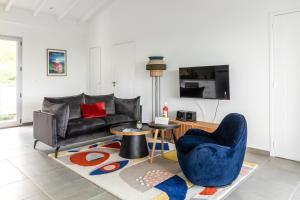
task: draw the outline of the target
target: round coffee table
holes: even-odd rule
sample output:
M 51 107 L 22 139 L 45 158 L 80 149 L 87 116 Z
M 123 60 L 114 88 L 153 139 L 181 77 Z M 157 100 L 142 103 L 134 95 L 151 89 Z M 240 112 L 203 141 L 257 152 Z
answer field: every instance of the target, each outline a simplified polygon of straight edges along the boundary
M 150 160 L 150 163 L 152 163 L 155 155 L 155 151 L 157 140 L 159 130 L 161 133 L 161 151 L 163 156 L 164 150 L 164 138 L 165 130 L 171 130 L 172 136 L 174 137 L 174 141 L 176 144 L 176 138 L 174 134 L 174 129 L 178 128 L 182 125 L 170 121 L 167 125 L 161 124 L 156 124 L 153 122 L 149 123 L 148 126 L 154 129 L 154 139 L 153 143 L 152 152 Z
M 124 158 L 131 159 L 141 158 L 145 157 L 149 155 L 148 147 L 145 135 L 150 134 L 152 133 L 152 129 L 148 126 L 144 124 L 143 125 L 141 129 L 137 129 L 135 123 L 124 123 L 126 124 L 121 124 L 114 126 L 112 126 L 110 130 L 113 134 L 117 135 L 121 135 L 122 137 L 121 147 L 119 155 Z

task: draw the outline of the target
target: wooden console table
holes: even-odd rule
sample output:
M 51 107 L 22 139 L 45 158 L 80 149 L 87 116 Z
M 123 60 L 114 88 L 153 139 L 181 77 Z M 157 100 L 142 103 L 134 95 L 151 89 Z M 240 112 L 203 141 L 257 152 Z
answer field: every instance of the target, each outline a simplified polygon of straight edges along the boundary
M 175 135 L 177 139 L 178 139 L 186 133 L 186 131 L 187 131 L 192 128 L 199 129 L 212 133 L 213 132 L 218 128 L 219 124 L 206 122 L 197 121 L 195 122 L 188 122 L 176 120 L 171 120 L 171 121 L 181 125 L 180 128 L 176 129 L 175 131 Z M 170 131 L 167 131 L 166 134 L 166 138 L 172 140 L 172 136 Z

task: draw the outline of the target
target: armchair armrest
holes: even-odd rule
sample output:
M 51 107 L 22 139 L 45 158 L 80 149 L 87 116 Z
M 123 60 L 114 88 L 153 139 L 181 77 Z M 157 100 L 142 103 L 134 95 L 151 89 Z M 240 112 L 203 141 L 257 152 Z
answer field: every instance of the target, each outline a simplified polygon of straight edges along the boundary
M 57 144 L 56 123 L 56 119 L 54 114 L 44 112 L 40 111 L 34 111 L 33 116 L 33 137 L 37 140 L 42 142 L 52 147 L 55 147 Z

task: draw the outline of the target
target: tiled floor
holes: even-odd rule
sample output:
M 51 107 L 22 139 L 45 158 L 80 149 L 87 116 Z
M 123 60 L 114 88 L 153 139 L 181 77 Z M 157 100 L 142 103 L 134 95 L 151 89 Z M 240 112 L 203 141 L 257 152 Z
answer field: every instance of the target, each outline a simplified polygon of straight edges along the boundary
M 38 142 L 37 150 L 33 150 L 32 127 L 25 127 L 6 129 L 0 130 L 0 199 L 7 200 L 14 199 L 21 200 L 57 200 L 111 200 L 118 199 L 55 161 L 47 157 L 47 152 L 53 151 L 44 145 Z M 257 171 L 228 197 L 225 199 L 232 200 L 300 200 L 300 163 L 277 158 L 272 158 L 248 152 L 246 156 L 246 160 L 258 163 L 259 167 Z

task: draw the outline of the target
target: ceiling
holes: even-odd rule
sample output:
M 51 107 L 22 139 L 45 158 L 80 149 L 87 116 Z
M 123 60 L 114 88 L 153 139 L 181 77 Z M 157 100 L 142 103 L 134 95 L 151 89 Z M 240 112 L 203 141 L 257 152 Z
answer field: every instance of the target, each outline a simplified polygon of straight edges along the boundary
M 55 16 L 58 20 L 62 20 L 66 19 L 71 20 L 82 22 L 86 22 L 98 11 L 110 4 L 114 0 L 0 0 L 0 5 L 4 6 L 4 11 L 9 12 L 14 8 L 19 8 L 31 11 L 33 16 L 37 16 L 41 14 L 49 14 Z

